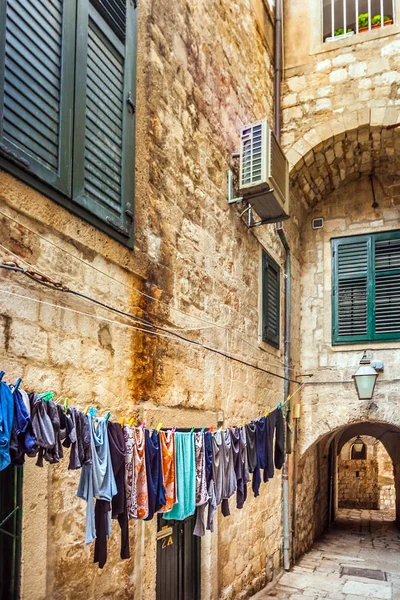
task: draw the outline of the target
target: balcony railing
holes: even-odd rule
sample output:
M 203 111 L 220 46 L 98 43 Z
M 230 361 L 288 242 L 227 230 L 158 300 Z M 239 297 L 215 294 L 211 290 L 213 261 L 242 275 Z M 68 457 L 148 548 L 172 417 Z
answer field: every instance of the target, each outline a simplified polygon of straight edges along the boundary
M 387 26 L 393 24 L 395 16 L 394 11 L 394 0 L 323 0 L 323 38 L 325 42 L 329 42 L 348 37 Z

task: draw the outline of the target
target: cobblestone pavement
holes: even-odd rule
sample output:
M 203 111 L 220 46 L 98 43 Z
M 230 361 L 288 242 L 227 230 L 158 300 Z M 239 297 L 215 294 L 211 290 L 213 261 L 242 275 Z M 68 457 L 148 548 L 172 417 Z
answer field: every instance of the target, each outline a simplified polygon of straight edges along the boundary
M 311 550 L 299 560 L 297 565 L 289 572 L 285 573 L 274 588 L 268 591 L 264 590 L 258 593 L 252 600 L 280 599 L 285 600 L 315 600 L 319 599 L 334 600 L 400 600 L 400 531 L 394 526 L 394 511 L 340 510 L 335 528 L 323 535 L 313 546 Z M 347 575 L 341 572 L 345 567 L 354 567 L 361 569 L 382 570 L 386 575 L 386 581 L 359 576 L 367 574 L 358 572 L 357 575 Z M 370 576 L 377 576 L 374 572 Z

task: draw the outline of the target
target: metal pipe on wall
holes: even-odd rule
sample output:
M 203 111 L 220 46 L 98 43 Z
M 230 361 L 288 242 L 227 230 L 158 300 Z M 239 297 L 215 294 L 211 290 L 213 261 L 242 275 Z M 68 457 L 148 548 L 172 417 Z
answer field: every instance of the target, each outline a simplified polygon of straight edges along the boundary
M 283 0 L 275 0 L 274 58 L 274 128 L 276 137 L 280 142 L 281 132 L 281 93 L 282 71 L 282 35 L 283 31 L 282 20 L 282 14 Z M 285 273 L 284 299 L 285 309 L 284 342 L 284 357 L 285 373 L 290 373 L 290 309 L 291 265 L 290 248 L 283 228 L 282 223 L 277 223 L 277 231 L 285 251 L 285 263 L 284 267 Z M 289 481 L 288 446 L 286 446 L 285 462 L 283 466 L 282 477 L 283 497 L 282 501 L 283 525 L 283 565 L 285 570 L 290 570 L 290 516 L 289 493 Z M 285 401 L 289 395 L 289 382 L 285 380 L 284 384 L 283 401 Z M 287 417 L 290 413 L 290 409 L 288 410 Z

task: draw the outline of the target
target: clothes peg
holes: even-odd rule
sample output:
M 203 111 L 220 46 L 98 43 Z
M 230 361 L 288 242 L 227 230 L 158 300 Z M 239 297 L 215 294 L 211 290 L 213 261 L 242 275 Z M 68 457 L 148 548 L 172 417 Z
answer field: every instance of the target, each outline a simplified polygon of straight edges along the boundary
M 171 431 L 173 432 L 171 433 L 175 433 L 176 431 L 176 426 L 174 426 Z
M 14 392 L 18 390 L 20 383 L 22 382 L 22 378 L 18 378 L 14 386 L 14 390 L 13 390 Z
M 121 428 L 123 428 L 125 424 L 125 417 L 122 417 L 120 420 L 120 424 Z
M 90 407 L 90 405 L 89 405 L 85 408 L 84 413 L 85 414 L 87 415 L 89 411 Z
M 143 421 L 140 426 L 143 430 L 144 429 L 146 425 L 146 423 L 147 422 Z
M 97 408 L 94 407 L 90 407 L 89 412 L 89 414 L 93 417 L 95 416 L 97 412 Z
M 277 409 L 280 410 L 282 407 L 282 403 L 281 402 L 277 405 Z
M 213 426 L 211 426 L 208 430 L 208 432 L 213 432 Z
M 195 428 L 196 427 L 192 427 L 190 433 L 193 433 Z
M 69 403 L 69 399 L 67 396 L 64 401 L 64 408 L 66 412 L 68 409 Z
M 0 371 L 0 382 L 2 381 L 4 374 L 5 376 L 5 371 Z
M 161 422 L 159 423 L 158 424 L 156 428 L 157 433 L 159 433 L 162 427 L 162 423 Z
M 129 427 L 132 427 L 133 423 L 134 425 L 135 419 L 133 416 L 129 421 Z
M 203 433 L 204 435 L 205 427 L 202 427 L 201 431 L 202 435 Z
M 105 419 L 106 423 L 110 418 L 111 417 L 111 413 L 110 411 L 106 414 Z

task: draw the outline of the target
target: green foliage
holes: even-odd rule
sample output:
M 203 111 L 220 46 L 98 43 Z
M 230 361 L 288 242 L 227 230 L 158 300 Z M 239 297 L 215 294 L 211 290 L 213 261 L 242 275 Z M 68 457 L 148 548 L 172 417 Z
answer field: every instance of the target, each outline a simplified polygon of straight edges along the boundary
M 381 15 L 379 14 L 373 17 L 371 21 L 372 25 L 380 25 L 381 23 Z M 385 15 L 384 17 L 384 21 L 385 23 L 391 20 L 391 19 L 389 16 Z
M 336 30 L 335 29 L 334 36 L 336 36 L 342 35 L 346 32 L 344 32 L 344 28 L 340 28 Z M 353 29 L 349 28 L 347 29 L 347 33 L 353 32 Z
M 368 27 L 368 20 L 369 14 L 367 13 L 361 13 L 358 18 L 358 22 L 359 28 Z

